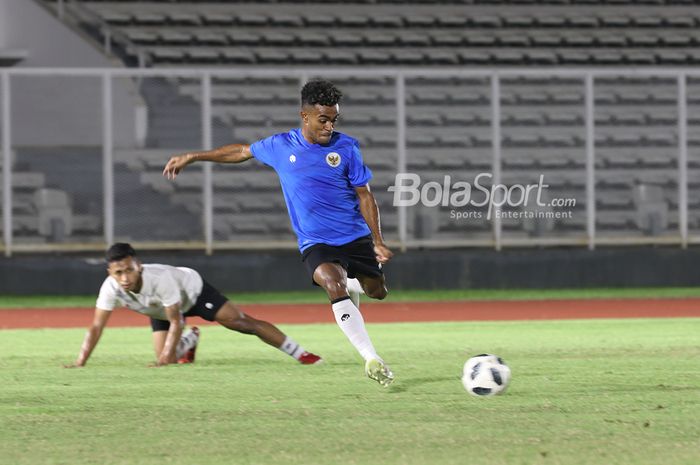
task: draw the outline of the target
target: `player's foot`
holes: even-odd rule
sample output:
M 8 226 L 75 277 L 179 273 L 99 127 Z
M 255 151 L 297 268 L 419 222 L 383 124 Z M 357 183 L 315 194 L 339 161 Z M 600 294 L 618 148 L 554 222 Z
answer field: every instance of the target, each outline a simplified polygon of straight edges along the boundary
M 382 360 L 374 358 L 366 361 L 365 368 L 365 372 L 369 378 L 378 382 L 381 386 L 386 387 L 390 385 L 394 380 L 394 374 Z
M 196 336 L 196 340 L 194 346 L 185 353 L 178 361 L 179 364 L 194 363 L 195 359 L 196 350 L 199 342 L 200 332 L 199 328 L 195 326 L 191 328 L 191 332 Z
M 310 365 L 321 364 L 324 360 L 319 356 L 309 352 L 305 352 L 299 357 L 298 361 L 302 364 L 306 365 Z

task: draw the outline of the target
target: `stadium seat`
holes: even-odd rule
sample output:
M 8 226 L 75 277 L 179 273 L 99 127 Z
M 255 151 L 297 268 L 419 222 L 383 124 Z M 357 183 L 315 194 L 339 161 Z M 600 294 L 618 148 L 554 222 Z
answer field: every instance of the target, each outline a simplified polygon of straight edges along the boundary
M 139 44 L 152 45 L 158 42 L 160 37 L 158 32 L 154 31 L 137 29 L 127 29 L 123 32 L 129 40 L 134 43 Z
M 526 62 L 539 65 L 550 65 L 557 64 L 558 60 L 558 55 L 554 52 L 543 50 L 534 50 L 525 52 Z
M 373 25 L 380 28 L 398 28 L 403 26 L 403 19 L 399 16 L 388 14 L 378 14 L 371 16 L 370 20 Z
M 663 18 L 659 15 L 646 15 L 642 16 L 638 16 L 633 18 L 633 22 L 635 26 L 643 28 L 659 28 L 663 26 Z
M 441 15 L 436 18 L 436 26 L 443 28 L 462 28 L 467 27 L 469 23 L 469 19 L 467 15 L 457 14 L 451 14 L 449 15 Z
M 178 30 L 164 29 L 160 29 L 159 35 L 161 40 L 166 44 L 175 45 L 189 45 L 193 40 L 193 33 Z
M 202 19 L 204 23 L 209 25 L 224 26 L 228 26 L 234 23 L 234 16 L 229 13 L 221 11 L 211 11 L 205 10 L 200 13 Z
M 262 38 L 265 44 L 278 46 L 289 47 L 295 45 L 296 37 L 290 33 L 280 32 L 273 30 L 269 31 L 264 31 L 262 34 Z
M 490 53 L 481 51 L 464 50 L 459 52 L 459 56 L 462 62 L 466 64 L 480 64 L 482 65 L 490 63 L 492 58 Z
M 433 45 L 439 47 L 456 47 L 461 46 L 464 42 L 463 36 L 457 34 L 451 33 L 447 34 L 443 32 L 436 32 L 434 33 L 430 32 L 430 39 Z
M 340 15 L 337 19 L 338 24 L 343 27 L 360 28 L 365 28 L 369 26 L 370 20 L 368 16 L 362 15 L 356 15 L 351 14 L 347 15 Z
M 407 121 L 409 126 L 437 126 L 442 124 L 442 118 L 440 114 L 434 113 L 418 113 L 416 114 L 408 114 Z
M 356 64 L 358 61 L 358 56 L 354 52 L 346 50 L 330 48 L 323 52 L 325 57 L 330 63 L 335 64 Z
M 250 51 L 245 49 L 237 48 L 224 48 L 221 53 L 223 59 L 225 62 L 245 64 L 251 64 L 256 62 L 256 56 Z
M 135 23 L 143 25 L 162 25 L 166 23 L 166 14 L 164 13 L 153 12 L 139 11 L 138 10 L 133 13 L 133 19 Z
M 170 23 L 178 25 L 193 26 L 198 26 L 201 22 L 200 16 L 198 13 L 186 11 L 180 11 L 176 10 L 167 13 L 168 18 Z
M 291 49 L 289 55 L 294 62 L 302 64 L 322 64 L 324 58 L 322 54 L 317 52 L 318 51 L 303 49 Z
M 216 63 L 220 61 L 220 57 L 218 51 L 214 49 L 208 48 L 189 48 L 186 53 L 187 57 L 191 62 L 204 63 Z
M 327 35 L 319 32 L 306 30 L 301 30 L 295 33 L 298 41 L 301 45 L 312 46 L 324 46 L 329 44 L 331 40 Z
M 73 231 L 73 214 L 70 200 L 67 192 L 58 189 L 40 188 L 35 191 L 33 200 L 38 216 L 38 231 L 41 236 L 51 237 L 52 242 L 61 242 L 65 240 L 65 236 L 70 236 Z
M 383 32 L 381 33 L 370 33 L 364 35 L 364 42 L 368 45 L 372 47 L 384 47 L 391 46 L 395 45 L 398 41 L 397 36 Z
M 109 24 L 116 25 L 126 25 L 131 23 L 133 19 L 131 14 L 122 11 L 102 10 L 98 10 L 97 13 L 103 21 Z
M 281 49 L 261 49 L 256 50 L 255 54 L 258 62 L 266 64 L 283 64 L 289 62 L 289 53 Z
M 228 44 L 228 36 L 224 32 L 216 31 L 210 31 L 202 29 L 194 31 L 194 36 L 196 40 L 199 44 L 208 45 L 224 46 Z
M 632 20 L 629 16 L 625 15 L 615 14 L 607 14 L 599 16 L 600 25 L 607 28 L 626 28 L 632 26 Z
M 230 42 L 235 45 L 243 45 L 254 46 L 259 44 L 263 40 L 261 34 L 239 31 L 235 29 L 227 31 L 227 34 Z
M 392 61 L 397 64 L 411 64 L 415 65 L 423 63 L 425 60 L 425 56 L 423 53 L 416 50 L 401 49 L 396 51 L 392 53 Z
M 636 212 L 635 222 L 637 227 L 647 235 L 658 235 L 667 229 L 669 221 L 668 220 L 669 208 L 664 196 L 663 187 L 651 184 L 640 184 L 635 186 L 633 199 Z
M 435 24 L 436 20 L 434 16 L 423 14 L 407 14 L 409 15 L 404 15 L 403 20 L 407 26 L 412 28 L 417 27 L 415 28 L 431 27 Z
M 672 50 L 666 50 L 660 49 L 656 54 L 656 59 L 659 63 L 666 64 L 680 65 L 688 63 L 690 59 L 688 54 L 684 52 L 679 52 Z
M 308 13 L 310 14 L 305 14 L 304 19 L 308 26 L 326 28 L 334 26 L 336 22 L 335 16 L 326 14 L 320 14 Z
M 359 59 L 362 63 L 384 65 L 390 63 L 391 57 L 390 53 L 386 51 L 378 50 L 367 49 L 363 49 L 358 52 Z
M 274 13 L 274 12 L 270 14 L 270 20 L 271 26 L 276 27 L 301 27 L 305 24 L 303 18 L 299 16 L 294 14 L 280 13 Z
M 421 34 L 409 32 L 409 33 L 398 34 L 398 42 L 400 46 L 407 47 L 422 47 L 430 45 L 430 36 L 421 33 Z
M 236 16 L 235 20 L 238 25 L 250 27 L 260 27 L 268 25 L 268 18 L 267 16 L 255 13 L 240 13 Z

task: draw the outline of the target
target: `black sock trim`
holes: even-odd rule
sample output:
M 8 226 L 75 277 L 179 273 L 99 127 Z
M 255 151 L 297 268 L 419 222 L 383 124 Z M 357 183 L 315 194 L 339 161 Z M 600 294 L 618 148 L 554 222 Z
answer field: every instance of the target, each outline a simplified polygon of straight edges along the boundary
M 343 296 L 345 297 L 336 298 L 338 299 L 331 300 L 331 303 L 332 305 L 342 301 L 350 299 L 350 296 Z

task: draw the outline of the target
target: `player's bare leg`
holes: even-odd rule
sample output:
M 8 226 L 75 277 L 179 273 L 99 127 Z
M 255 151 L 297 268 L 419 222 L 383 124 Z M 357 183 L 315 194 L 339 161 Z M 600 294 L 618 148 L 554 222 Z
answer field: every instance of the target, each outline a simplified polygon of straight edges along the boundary
M 255 335 L 264 342 L 274 347 L 291 356 L 303 364 L 316 364 L 323 361 L 320 357 L 304 350 L 304 348 L 287 336 L 271 323 L 253 318 L 243 312 L 236 306 L 230 302 L 226 302 L 218 311 L 215 317 L 215 321 L 227 328 L 245 334 L 250 334 Z
M 357 278 L 361 285 L 366 295 L 371 298 L 379 300 L 383 300 L 388 294 L 384 275 L 377 277 L 371 277 L 359 275 L 358 274 Z
M 199 330 L 197 327 L 193 327 L 182 334 L 176 350 L 176 356 L 178 360 L 178 363 L 193 363 L 199 339 Z M 161 354 L 164 346 L 168 331 L 166 330 L 161 330 L 152 332 L 153 347 L 157 358 Z
M 347 288 L 347 274 L 344 268 L 335 263 L 323 263 L 316 268 L 313 277 L 315 282 L 325 290 L 331 302 L 333 311 L 337 324 L 351 343 L 365 360 L 365 369 L 367 376 L 384 386 L 388 386 L 394 379 L 393 374 L 377 354 L 367 332 L 362 315 L 349 296 Z M 380 295 L 381 291 L 375 291 L 376 295 Z
M 152 334 L 153 347 L 157 358 L 160 355 L 164 346 L 167 335 L 167 329 L 162 331 L 153 331 Z

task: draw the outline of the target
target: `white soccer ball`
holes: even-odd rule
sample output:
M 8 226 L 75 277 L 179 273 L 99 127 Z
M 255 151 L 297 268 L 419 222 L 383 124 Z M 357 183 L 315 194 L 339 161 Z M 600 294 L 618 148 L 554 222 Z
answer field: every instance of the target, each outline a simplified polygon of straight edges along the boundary
M 506 390 L 511 378 L 511 372 L 509 367 L 500 357 L 490 354 L 481 354 L 467 360 L 464 366 L 462 380 L 465 389 L 471 394 L 475 396 L 491 396 L 501 394 Z

